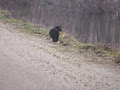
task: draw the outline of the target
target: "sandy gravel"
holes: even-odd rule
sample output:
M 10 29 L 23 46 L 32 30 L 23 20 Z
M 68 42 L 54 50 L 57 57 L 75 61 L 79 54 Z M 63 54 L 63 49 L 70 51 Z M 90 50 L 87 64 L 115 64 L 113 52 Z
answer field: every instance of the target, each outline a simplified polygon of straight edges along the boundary
M 56 43 L 51 42 L 50 40 L 46 40 L 45 38 L 38 35 L 32 35 L 27 33 L 21 32 L 20 33 L 20 29 L 17 28 L 7 24 L 0 22 L 0 90 L 120 90 L 120 68 L 118 67 L 114 68 L 116 67 L 106 64 L 98 64 L 93 62 L 92 63 L 90 58 L 83 55 L 73 49 L 69 49 Z

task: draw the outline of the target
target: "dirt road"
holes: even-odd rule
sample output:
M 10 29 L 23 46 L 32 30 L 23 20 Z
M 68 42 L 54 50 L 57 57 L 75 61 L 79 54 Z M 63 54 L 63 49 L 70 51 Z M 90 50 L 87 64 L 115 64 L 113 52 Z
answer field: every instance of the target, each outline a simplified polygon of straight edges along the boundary
M 69 50 L 65 47 L 55 43 L 52 43 L 51 41 L 41 37 L 37 35 L 32 35 L 25 33 L 20 32 L 20 29 L 17 29 L 17 28 L 7 24 L 5 24 L 2 22 L 0 22 L 0 90 L 120 90 L 120 68 L 115 68 L 109 65 L 107 65 L 97 64 L 93 62 L 89 62 L 90 58 L 86 57 L 85 57 L 79 53 L 74 51 L 75 50 Z

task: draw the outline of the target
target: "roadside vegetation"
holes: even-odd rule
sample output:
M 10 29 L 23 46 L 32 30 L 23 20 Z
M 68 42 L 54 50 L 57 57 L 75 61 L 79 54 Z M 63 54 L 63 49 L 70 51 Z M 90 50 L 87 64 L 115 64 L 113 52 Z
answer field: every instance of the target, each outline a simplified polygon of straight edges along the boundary
M 77 50 L 83 53 L 87 53 L 86 52 L 90 54 L 92 53 L 93 55 L 93 52 L 95 56 L 96 55 L 98 57 L 100 57 L 104 59 L 104 58 L 109 57 L 109 59 L 113 58 L 111 59 L 114 60 L 118 65 L 120 62 L 120 53 L 117 49 L 113 48 L 109 45 L 103 44 L 86 44 L 79 41 L 72 36 L 64 32 L 63 32 L 60 34 L 59 43 L 60 44 L 66 47 L 73 47 Z M 13 18 L 12 17 L 11 13 L 7 10 L 0 10 L 0 19 L 6 23 L 8 23 L 13 24 L 18 26 L 23 30 L 26 32 L 32 33 L 34 34 L 38 34 L 47 38 L 50 39 L 49 34 L 49 29 L 47 28 L 36 26 L 27 22 L 22 22 L 24 21 Z

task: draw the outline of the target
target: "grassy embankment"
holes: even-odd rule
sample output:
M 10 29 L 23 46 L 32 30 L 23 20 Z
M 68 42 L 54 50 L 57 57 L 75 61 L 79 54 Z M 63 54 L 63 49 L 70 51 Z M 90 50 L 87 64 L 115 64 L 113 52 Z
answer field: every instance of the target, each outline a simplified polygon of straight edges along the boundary
M 89 51 L 95 54 L 96 56 L 101 57 L 106 57 L 111 56 L 115 57 L 116 62 L 119 63 L 120 63 L 120 53 L 117 53 L 115 50 L 111 49 L 111 47 L 104 45 L 99 44 L 95 45 L 82 43 L 76 40 L 74 37 L 67 34 L 63 32 L 62 32 L 59 39 L 61 45 L 66 46 L 73 47 L 78 50 L 82 52 L 87 52 Z M 33 25 L 29 24 L 31 23 L 24 22 L 20 20 L 12 18 L 11 17 L 11 13 L 9 11 L 5 10 L 0 10 L 0 19 L 7 23 L 18 25 L 20 25 L 20 27 L 23 27 L 21 28 L 30 33 L 32 33 L 39 34 L 48 38 L 49 38 L 49 33 L 48 35 L 49 30 L 45 28 L 40 27 Z

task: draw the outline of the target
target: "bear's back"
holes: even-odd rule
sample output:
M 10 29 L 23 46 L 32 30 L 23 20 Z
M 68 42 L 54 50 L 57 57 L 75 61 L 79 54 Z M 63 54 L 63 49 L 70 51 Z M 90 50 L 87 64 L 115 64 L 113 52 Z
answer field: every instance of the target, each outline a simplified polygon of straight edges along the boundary
M 59 35 L 59 31 L 55 28 L 51 28 L 53 29 L 50 29 L 49 35 L 52 37 L 58 36 Z

